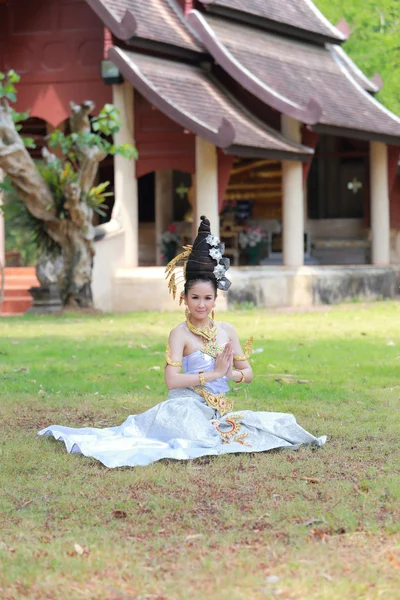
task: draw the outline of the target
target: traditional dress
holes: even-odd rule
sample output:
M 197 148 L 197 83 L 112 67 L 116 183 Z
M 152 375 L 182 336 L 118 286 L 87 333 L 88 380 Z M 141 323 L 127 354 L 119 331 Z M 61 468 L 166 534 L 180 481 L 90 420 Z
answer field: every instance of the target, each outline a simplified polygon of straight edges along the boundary
M 51 435 L 65 443 L 68 452 L 81 454 L 95 458 L 110 468 L 116 467 L 146 465 L 164 458 L 181 460 L 198 458 L 203 456 L 245 452 L 259 452 L 279 448 L 297 449 L 302 444 L 321 446 L 326 442 L 326 436 L 316 438 L 298 425 L 293 415 L 284 413 L 244 411 L 234 411 L 233 401 L 228 398 L 228 379 L 224 377 L 208 383 L 203 387 L 177 389 L 170 391 L 166 400 L 143 413 L 129 416 L 122 425 L 105 429 L 85 428 L 78 429 L 54 425 L 40 431 L 38 435 Z M 183 371 L 190 374 L 214 370 L 215 358 L 198 350 L 183 358 Z

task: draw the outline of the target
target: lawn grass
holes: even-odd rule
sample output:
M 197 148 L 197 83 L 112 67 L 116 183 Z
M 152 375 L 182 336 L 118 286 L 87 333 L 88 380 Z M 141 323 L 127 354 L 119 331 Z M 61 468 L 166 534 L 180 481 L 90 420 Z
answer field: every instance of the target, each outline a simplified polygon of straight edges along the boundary
M 394 301 L 296 314 L 254 310 L 231 312 L 224 317 L 236 326 L 242 340 L 255 334 L 254 384 L 231 391 L 237 408 L 293 412 L 301 425 L 316 435 L 328 434 L 328 443 L 324 448 L 207 458 L 185 462 L 162 461 L 146 467 L 109 470 L 93 459 L 67 454 L 63 445 L 49 438 L 37 438 L 36 431 L 50 424 L 101 427 L 120 424 L 128 415 L 146 410 L 166 397 L 163 379 L 164 347 L 169 329 L 179 321 L 180 314 L 142 313 L 122 315 L 4 318 L 0 320 L 0 462 L 0 598 L 6 600 L 32 599 L 243 600 L 274 598 L 305 600 L 400 599 L 400 424 L 400 305 Z M 309 383 L 289 383 L 288 374 Z

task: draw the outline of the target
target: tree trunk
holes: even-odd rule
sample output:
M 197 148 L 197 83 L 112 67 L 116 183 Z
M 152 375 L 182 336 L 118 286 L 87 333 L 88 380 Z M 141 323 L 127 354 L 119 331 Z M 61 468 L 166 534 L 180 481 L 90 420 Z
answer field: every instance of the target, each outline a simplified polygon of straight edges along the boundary
M 47 233 L 59 246 L 64 262 L 64 269 L 59 281 L 60 292 L 64 305 L 79 307 L 91 307 L 93 303 L 91 289 L 92 272 L 94 253 L 94 228 L 92 224 L 93 210 L 86 204 L 86 197 L 94 183 L 97 174 L 99 162 L 105 158 L 105 154 L 96 147 L 81 148 L 80 165 L 77 183 L 66 185 L 63 191 L 66 200 L 64 207 L 68 218 L 62 219 L 57 218 L 55 202 L 50 189 L 38 171 L 33 160 L 25 148 L 23 142 L 16 129 L 12 117 L 12 110 L 4 99 L 0 106 L 0 166 L 9 177 L 14 188 L 33 216 L 44 221 Z M 89 113 L 93 111 L 94 105 L 91 101 L 79 105 L 71 104 L 72 114 L 70 120 L 71 132 L 90 131 Z M 46 149 L 44 153 L 44 158 L 48 163 L 56 157 Z

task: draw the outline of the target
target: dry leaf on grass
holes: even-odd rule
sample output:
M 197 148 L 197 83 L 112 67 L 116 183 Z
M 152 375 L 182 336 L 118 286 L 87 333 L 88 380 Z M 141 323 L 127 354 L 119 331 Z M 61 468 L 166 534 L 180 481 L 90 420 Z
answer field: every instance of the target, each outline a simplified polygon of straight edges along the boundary
M 300 479 L 309 483 L 317 484 L 320 483 L 320 479 L 314 477 L 310 477 L 302 476 L 304 477 L 300 477 Z
M 84 550 L 80 544 L 76 543 L 74 545 L 75 552 L 79 555 L 83 555 L 84 554 Z
M 396 569 L 400 568 L 400 548 L 395 548 L 397 549 L 392 549 L 387 552 L 387 556 L 389 561 L 392 565 Z
M 281 376 L 275 378 L 275 381 L 279 383 L 287 383 L 294 384 L 292 383 L 303 384 L 309 384 L 314 382 L 312 380 L 300 379 L 296 379 L 292 376 Z
M 127 518 L 127 514 L 125 511 L 117 509 L 118 510 L 113 510 L 112 513 L 111 512 L 113 518 L 118 519 L 123 519 Z
M 148 369 L 151 371 L 158 371 L 160 370 L 160 366 L 153 366 Z
M 326 523 L 325 519 L 317 518 L 312 518 L 301 524 L 302 525 L 308 527 L 309 527 L 312 525 L 324 523 Z

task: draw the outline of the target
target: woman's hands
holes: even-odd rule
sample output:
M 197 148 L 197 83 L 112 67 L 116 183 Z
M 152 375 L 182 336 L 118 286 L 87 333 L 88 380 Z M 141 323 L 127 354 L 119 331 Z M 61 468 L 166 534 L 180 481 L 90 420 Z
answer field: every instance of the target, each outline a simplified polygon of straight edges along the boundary
M 232 379 L 233 357 L 233 352 L 231 340 L 225 345 L 224 349 L 216 358 L 214 371 L 218 378 L 226 376 Z

